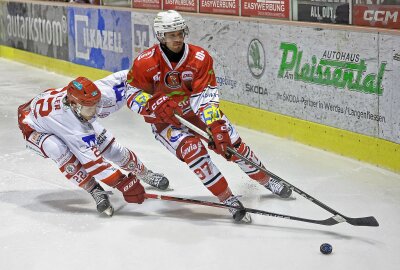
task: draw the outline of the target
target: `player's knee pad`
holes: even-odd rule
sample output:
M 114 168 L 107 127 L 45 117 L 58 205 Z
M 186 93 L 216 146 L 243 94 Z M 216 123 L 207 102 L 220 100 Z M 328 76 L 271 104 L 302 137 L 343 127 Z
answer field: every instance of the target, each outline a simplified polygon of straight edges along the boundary
M 177 154 L 178 158 L 179 158 L 186 163 L 189 164 L 201 157 L 209 156 L 208 155 L 208 153 L 205 147 L 198 137 L 186 137 L 181 143 L 177 150 Z
M 85 184 L 89 182 L 90 181 L 92 177 L 88 174 L 78 159 L 73 155 L 67 160 L 66 160 L 61 164 L 59 166 L 60 171 L 62 172 L 67 179 L 71 181 L 76 185 L 83 187 L 85 187 Z
M 251 178 L 257 181 L 262 182 L 266 181 L 270 178 L 269 177 L 266 172 L 263 171 L 257 168 L 252 165 L 247 163 L 243 160 L 233 155 L 232 160 L 236 163 L 237 163 L 242 170 Z M 264 168 L 264 166 L 249 146 L 247 146 L 244 142 L 240 140 L 235 146 L 236 151 L 243 156 L 260 166 Z
M 111 161 L 117 165 L 122 169 L 127 171 L 132 172 L 135 174 L 141 173 L 143 171 L 144 167 L 143 163 L 140 160 L 135 154 L 134 152 L 114 141 L 110 147 L 104 152 L 104 156 L 106 159 Z

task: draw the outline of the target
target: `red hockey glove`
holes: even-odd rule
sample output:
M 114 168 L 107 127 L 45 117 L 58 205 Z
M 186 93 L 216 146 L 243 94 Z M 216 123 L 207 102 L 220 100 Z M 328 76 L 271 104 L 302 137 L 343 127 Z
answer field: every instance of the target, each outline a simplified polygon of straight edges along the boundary
M 176 114 L 181 115 L 183 114 L 182 110 L 177 103 L 173 100 L 162 94 L 159 93 L 154 95 L 151 99 L 149 99 L 146 105 L 146 109 L 149 113 L 154 112 L 155 115 L 158 121 L 159 122 L 171 124 L 179 127 L 180 123 L 178 119 L 173 115 Z
M 131 173 L 129 175 L 124 177 L 116 186 L 117 189 L 123 193 L 124 198 L 126 202 L 131 203 L 136 203 L 141 204 L 142 202 L 143 204 L 145 191 L 139 180 L 136 177 L 136 176 Z
M 226 124 L 225 120 L 219 120 L 212 122 L 208 127 L 212 136 L 212 140 L 208 145 L 208 147 L 224 157 L 229 160 L 231 156 L 231 154 L 227 152 L 227 147 L 233 147 L 232 143 L 231 142 L 228 130 L 228 126 Z

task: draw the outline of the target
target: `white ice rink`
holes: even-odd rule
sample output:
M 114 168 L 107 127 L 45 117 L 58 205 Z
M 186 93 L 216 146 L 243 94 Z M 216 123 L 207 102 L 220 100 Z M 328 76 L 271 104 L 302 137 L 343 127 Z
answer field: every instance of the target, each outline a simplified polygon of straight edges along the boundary
M 270 170 L 344 215 L 354 217 L 375 216 L 381 227 L 358 227 L 343 223 L 330 227 L 270 217 L 253 215 L 252 225 L 234 224 L 227 210 L 223 209 L 156 200 L 146 200 L 143 205 L 126 204 L 117 190 L 111 198 L 117 212 L 112 218 L 99 216 L 90 195 L 67 182 L 51 160 L 43 159 L 27 150 L 17 125 L 17 107 L 47 88 L 64 86 L 73 79 L 0 58 L 0 270 L 24 269 L 69 269 L 172 269 L 177 270 L 214 269 L 239 270 L 278 269 L 297 270 L 380 269 L 391 270 L 400 269 L 400 175 L 366 164 L 280 138 L 238 127 L 242 137 L 256 152 Z M 137 116 L 125 108 L 103 121 L 104 126 L 113 132 L 119 142 L 133 149 L 149 168 L 163 173 L 169 178 L 174 190 L 162 194 L 214 201 L 214 197 L 208 192 L 186 166 L 175 158 L 154 139 L 149 127 Z M 217 165 L 225 175 L 233 191 L 243 196 L 244 206 L 314 219 L 327 219 L 331 214 L 296 194 L 294 200 L 280 200 L 268 191 L 250 181 L 235 164 L 227 162 L 212 154 Z M 325 242 L 333 244 L 333 252 L 330 256 L 319 253 L 319 246 Z M 149 194 L 159 192 L 145 186 Z

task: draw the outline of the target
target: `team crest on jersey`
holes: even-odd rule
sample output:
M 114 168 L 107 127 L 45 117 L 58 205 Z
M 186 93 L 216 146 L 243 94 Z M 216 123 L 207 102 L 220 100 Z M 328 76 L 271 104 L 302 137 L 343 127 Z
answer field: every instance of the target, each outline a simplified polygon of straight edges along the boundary
M 77 167 L 76 166 L 74 163 L 69 163 L 65 165 L 65 172 L 70 175 L 74 175 L 77 171 Z
M 95 134 L 93 134 L 83 137 L 82 138 L 83 141 L 87 144 L 87 148 L 89 148 L 96 145 L 96 138 Z
M 180 128 L 171 127 L 169 128 L 168 129 L 166 135 L 167 135 L 167 139 L 171 142 L 175 142 L 184 135 L 183 134 Z
M 176 71 L 169 71 L 165 76 L 164 81 L 166 85 L 167 86 L 172 89 L 176 89 L 181 87 L 181 82 L 180 73 Z

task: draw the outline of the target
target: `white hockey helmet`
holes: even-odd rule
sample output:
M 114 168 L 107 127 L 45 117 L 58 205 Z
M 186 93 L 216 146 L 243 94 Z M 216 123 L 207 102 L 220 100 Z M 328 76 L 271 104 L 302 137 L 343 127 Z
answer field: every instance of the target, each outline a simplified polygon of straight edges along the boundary
M 183 18 L 177 11 L 173 10 L 169 10 L 167 11 L 163 11 L 158 13 L 155 18 L 154 21 L 154 30 L 158 39 L 161 43 L 165 41 L 165 36 L 164 35 L 165 33 L 183 30 L 186 37 L 189 33 L 189 30 Z

